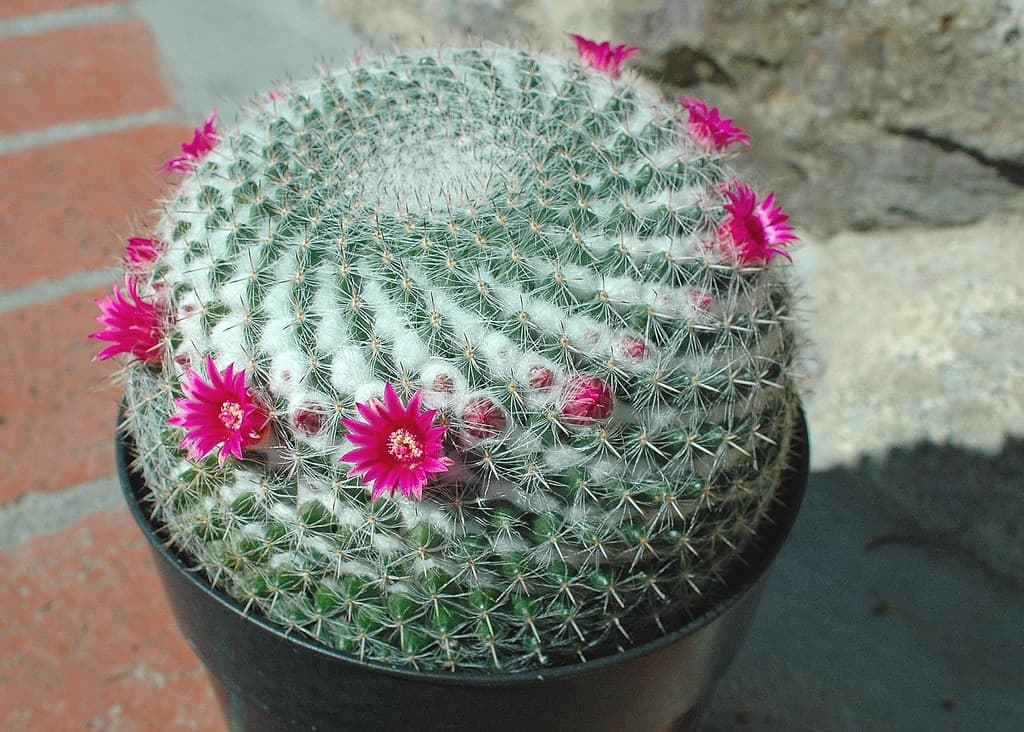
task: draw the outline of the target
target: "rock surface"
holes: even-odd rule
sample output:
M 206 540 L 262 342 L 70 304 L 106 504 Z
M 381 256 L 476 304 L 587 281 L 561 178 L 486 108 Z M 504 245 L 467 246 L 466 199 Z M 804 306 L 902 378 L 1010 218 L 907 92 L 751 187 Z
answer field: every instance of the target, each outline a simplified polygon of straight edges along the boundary
M 684 89 L 707 97 L 754 134 L 758 146 L 746 162 L 759 180 L 772 186 L 800 221 L 820 232 L 918 224 L 946 225 L 974 222 L 990 212 L 1024 207 L 1024 0 L 873 0 L 867 3 L 844 0 L 520 0 L 322 0 L 369 34 L 403 41 L 457 42 L 469 35 L 496 40 L 521 40 L 571 52 L 565 30 L 642 46 L 645 52 L 634 65 L 665 84 L 669 93 Z
M 825 242 L 808 241 L 793 257 L 807 286 L 807 320 L 810 326 L 808 412 L 815 470 L 857 467 L 862 489 L 910 518 L 909 533 L 920 531 L 919 539 L 959 544 L 998 571 L 1024 579 L 1024 403 L 1024 283 L 1011 260 L 1021 249 L 1024 216 L 1000 215 L 968 227 L 840 234 Z

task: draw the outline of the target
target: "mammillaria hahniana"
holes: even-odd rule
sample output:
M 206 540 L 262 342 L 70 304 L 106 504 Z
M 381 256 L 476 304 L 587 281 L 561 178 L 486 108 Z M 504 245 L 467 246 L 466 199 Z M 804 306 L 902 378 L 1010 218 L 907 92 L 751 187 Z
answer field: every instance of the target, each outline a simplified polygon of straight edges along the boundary
M 750 540 L 773 500 L 799 409 L 791 374 L 795 348 L 786 262 L 793 233 L 772 195 L 760 197 L 727 166 L 730 145 L 750 143 L 743 130 L 697 99 L 666 100 L 621 66 L 637 49 L 576 38 L 580 61 L 493 46 L 381 56 L 280 89 L 257 102 L 227 131 L 210 118 L 164 167 L 175 179 L 156 229 L 128 244 L 125 285 L 100 303 L 102 358 L 127 354 L 123 429 L 134 446 L 136 467 L 152 491 L 153 514 L 208 579 L 247 608 L 360 658 L 424 668 L 517 670 L 595 657 L 658 635 L 713 601 L 736 553 Z

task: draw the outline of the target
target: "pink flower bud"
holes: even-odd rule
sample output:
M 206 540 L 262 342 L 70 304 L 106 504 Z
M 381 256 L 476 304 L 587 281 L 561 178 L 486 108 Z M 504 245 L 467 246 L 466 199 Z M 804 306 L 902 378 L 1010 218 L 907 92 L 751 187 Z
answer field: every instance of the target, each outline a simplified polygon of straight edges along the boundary
M 435 376 L 432 383 L 432 390 L 436 392 L 445 393 L 453 393 L 455 389 L 454 381 L 450 375 L 442 372 Z
M 161 252 L 162 246 L 158 240 L 138 237 L 131 237 L 128 242 L 123 255 L 123 263 L 130 274 L 138 276 L 147 273 Z
M 505 430 L 507 423 L 507 419 L 502 409 L 489 398 L 480 396 L 472 398 L 463 411 L 462 418 L 465 433 L 474 438 L 481 439 L 495 436 Z
M 697 309 L 704 311 L 708 309 L 713 299 L 712 295 L 705 291 L 699 290 L 695 290 L 690 293 L 690 300 L 692 305 Z
M 296 430 L 311 436 L 318 434 L 323 427 L 324 411 L 321 406 L 313 403 L 303 403 L 296 411 L 293 416 L 293 422 Z
M 563 388 L 561 400 L 561 410 L 566 422 L 577 425 L 584 425 L 608 418 L 612 413 L 614 406 L 614 396 L 607 384 L 599 378 L 583 374 L 579 374 L 568 379 Z
M 539 365 L 535 365 L 530 368 L 527 374 L 529 385 L 535 389 L 542 390 L 550 388 L 554 382 L 554 374 L 549 368 Z
M 642 339 L 632 336 L 625 336 L 622 341 L 622 348 L 625 355 L 630 358 L 635 360 L 639 360 L 643 358 L 646 352 L 646 344 Z

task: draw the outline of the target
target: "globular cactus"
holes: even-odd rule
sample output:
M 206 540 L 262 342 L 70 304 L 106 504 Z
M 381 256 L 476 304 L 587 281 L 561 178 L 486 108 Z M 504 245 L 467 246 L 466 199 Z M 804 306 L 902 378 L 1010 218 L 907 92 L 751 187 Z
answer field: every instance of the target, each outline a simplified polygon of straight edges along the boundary
M 589 659 L 649 639 L 707 607 L 724 589 L 722 578 L 762 523 L 785 466 L 798 404 L 791 376 L 795 347 L 784 247 L 794 238 L 772 196 L 762 200 L 728 168 L 724 149 L 747 136 L 696 99 L 668 102 L 618 65 L 636 49 L 602 47 L 577 38 L 584 63 L 498 47 L 413 53 L 368 60 L 274 92 L 224 133 L 210 120 L 167 166 L 179 179 L 153 234 L 128 246 L 126 285 L 100 303 L 104 357 L 126 352 L 124 430 L 135 447 L 135 466 L 152 492 L 154 517 L 213 583 L 252 611 L 359 658 L 426 669 L 517 670 Z

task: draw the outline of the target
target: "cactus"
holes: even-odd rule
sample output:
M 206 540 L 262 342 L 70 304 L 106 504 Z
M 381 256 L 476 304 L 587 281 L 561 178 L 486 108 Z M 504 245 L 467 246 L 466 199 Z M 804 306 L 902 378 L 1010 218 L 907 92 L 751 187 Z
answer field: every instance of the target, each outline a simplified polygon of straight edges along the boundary
M 747 136 L 691 100 L 667 102 L 632 73 L 500 47 L 391 55 L 328 71 L 255 102 L 234 129 L 222 132 L 209 120 L 167 168 L 178 179 L 153 233 L 129 246 L 125 289 L 101 303 L 105 357 L 126 353 L 123 429 L 135 448 L 135 467 L 152 491 L 152 514 L 211 582 L 252 611 L 360 659 L 428 669 L 515 671 L 587 660 L 655 637 L 706 608 L 725 591 L 723 578 L 774 500 L 798 408 L 792 373 L 796 342 L 784 261 L 792 233 L 781 210 L 736 179 L 724 147 Z

